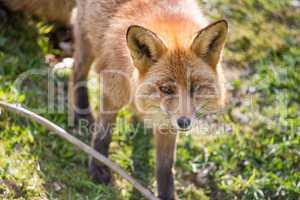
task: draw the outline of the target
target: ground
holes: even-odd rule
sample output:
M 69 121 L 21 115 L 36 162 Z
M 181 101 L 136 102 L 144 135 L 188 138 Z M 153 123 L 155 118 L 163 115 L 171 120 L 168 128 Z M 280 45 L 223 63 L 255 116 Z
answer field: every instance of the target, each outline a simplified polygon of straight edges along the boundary
M 180 136 L 176 165 L 176 187 L 180 198 L 188 200 L 225 199 L 262 200 L 273 199 L 298 200 L 300 196 L 300 86 L 300 2 L 296 0 L 273 1 L 269 0 L 247 0 L 243 1 L 227 0 L 212 0 L 200 2 L 204 12 L 213 20 L 225 18 L 229 21 L 230 27 L 229 39 L 224 54 L 224 62 L 229 79 L 228 88 L 231 94 L 228 108 L 213 122 L 224 124 L 218 130 L 222 134 L 197 134 Z M 114 186 L 97 185 L 88 177 L 87 170 L 88 157 L 64 141 L 35 123 L 3 110 L 0 113 L 0 199 L 46 199 L 125 200 L 142 199 L 130 185 L 116 175 Z M 40 113 L 45 117 L 66 129 L 67 119 L 66 98 L 67 80 L 68 72 L 60 71 L 53 73 L 53 67 L 47 63 L 52 59 L 59 59 L 63 53 L 55 47 L 48 38 L 53 26 L 21 14 L 12 14 L 5 20 L 0 20 L 0 100 L 21 103 L 31 109 L 51 109 L 56 112 Z M 153 191 L 155 187 L 154 170 L 154 153 L 152 136 L 141 131 L 133 136 L 129 122 L 130 113 L 125 110 L 120 113 L 119 124 L 115 131 L 111 159 L 121 166 Z M 57 89 L 59 84 L 65 83 L 64 90 L 60 91 L 54 90 L 55 97 L 59 96 L 62 98 L 55 99 L 54 108 L 48 107 L 48 82 L 52 82 Z M 43 77 L 34 75 L 20 83 L 20 75 L 27 71 L 38 73 L 44 73 Z M 90 136 L 77 134 L 76 136 L 88 143 Z

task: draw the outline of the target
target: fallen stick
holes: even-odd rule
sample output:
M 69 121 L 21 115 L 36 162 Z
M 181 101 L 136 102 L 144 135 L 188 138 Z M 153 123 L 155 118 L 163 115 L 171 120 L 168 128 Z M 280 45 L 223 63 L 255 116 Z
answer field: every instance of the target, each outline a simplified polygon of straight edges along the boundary
M 6 103 L 7 102 L 0 101 L 0 107 L 1 107 L 9 111 L 15 112 L 19 114 L 24 117 L 29 118 L 32 120 L 37 122 L 48 129 L 52 131 L 78 148 L 94 158 L 111 169 L 132 184 L 134 188 L 138 190 L 146 199 L 153 200 L 160 200 L 154 196 L 151 192 L 140 184 L 140 183 L 130 176 L 122 169 L 116 164 L 104 156 L 102 155 L 86 144 L 82 142 L 70 134 L 60 127 L 46 119 L 20 106 L 15 105 Z

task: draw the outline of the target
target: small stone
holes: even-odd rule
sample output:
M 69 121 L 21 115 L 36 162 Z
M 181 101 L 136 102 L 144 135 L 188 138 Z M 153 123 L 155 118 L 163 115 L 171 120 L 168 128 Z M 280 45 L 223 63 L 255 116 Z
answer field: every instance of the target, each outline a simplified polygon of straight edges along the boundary
M 61 184 L 57 183 L 59 182 L 54 182 L 53 185 L 55 191 L 57 192 L 61 190 L 62 190 L 62 188 Z
M 70 68 L 72 68 L 74 64 L 74 59 L 72 58 L 64 58 L 62 62 L 64 63 L 65 67 Z
M 58 62 L 60 63 L 57 63 L 54 67 L 55 70 L 60 69 L 66 68 L 65 67 L 65 66 L 63 62 Z
M 246 92 L 248 93 L 246 94 L 255 94 L 257 90 L 256 89 L 255 87 L 249 87 Z
M 45 62 L 50 65 L 55 65 L 58 61 L 56 57 L 54 56 L 56 55 L 51 54 L 47 54 L 45 57 Z
M 73 50 L 72 43 L 70 42 L 60 42 L 59 45 L 59 47 L 63 50 L 66 55 L 72 55 Z
M 74 59 L 72 58 L 64 58 L 62 61 L 62 62 L 57 63 L 54 67 L 55 71 L 56 70 L 67 68 L 72 68 L 74 63 Z

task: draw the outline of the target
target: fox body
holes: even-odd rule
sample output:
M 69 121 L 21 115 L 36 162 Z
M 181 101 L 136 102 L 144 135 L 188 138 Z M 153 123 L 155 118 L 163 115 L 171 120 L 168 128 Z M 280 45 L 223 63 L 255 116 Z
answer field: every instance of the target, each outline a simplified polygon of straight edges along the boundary
M 197 112 L 204 112 L 214 110 L 222 106 L 225 99 L 224 78 L 220 62 L 228 27 L 226 21 L 221 21 L 208 25 L 207 21 L 202 15 L 195 0 L 122 0 L 110 1 L 89 0 L 83 1 L 77 0 L 78 12 L 75 28 L 76 47 L 75 58 L 75 67 L 73 77 L 73 94 L 74 110 L 79 109 L 77 116 L 90 119 L 87 90 L 84 84 L 77 88 L 77 83 L 85 82 L 91 63 L 95 62 L 97 71 L 101 76 L 102 84 L 102 104 L 97 122 L 107 131 L 115 121 L 117 111 L 129 104 L 133 105 L 136 114 L 141 118 L 151 123 L 154 132 L 157 149 L 156 158 L 156 172 L 159 197 L 164 200 L 175 199 L 174 184 L 172 168 L 175 157 L 177 131 L 189 129 Z M 100 131 L 94 134 L 93 147 L 107 156 L 111 135 Z M 91 160 L 90 165 L 90 172 L 93 177 L 102 182 L 107 182 L 111 179 L 108 170 Z
M 48 20 L 58 22 L 65 25 L 70 25 L 71 20 L 72 12 L 75 6 L 75 0 L 0 0 L 0 3 L 2 3 L 8 8 L 13 11 L 24 11 L 29 12 L 34 15 L 44 18 Z
M 77 15 L 74 21 L 75 51 L 74 55 L 75 64 L 71 81 L 72 89 L 72 106 L 76 119 L 86 118 L 92 123 L 100 124 L 103 129 L 94 132 L 92 144 L 95 149 L 108 156 L 111 133 L 117 112 L 125 106 L 131 105 L 134 109 L 135 114 L 151 124 L 154 134 L 157 148 L 156 159 L 156 172 L 159 198 L 163 200 L 170 200 L 175 199 L 173 172 L 172 170 L 175 157 L 177 133 L 181 131 L 186 131 L 190 129 L 198 112 L 202 113 L 218 109 L 224 105 L 225 95 L 223 71 L 220 63 L 228 28 L 227 22 L 223 20 L 209 24 L 200 11 L 196 0 L 77 0 Z M 101 104 L 98 117 L 95 121 L 91 113 L 90 108 L 86 82 L 92 63 L 94 63 L 102 83 Z M 94 160 L 90 160 L 89 169 L 91 176 L 101 183 L 108 183 L 111 178 L 109 170 Z

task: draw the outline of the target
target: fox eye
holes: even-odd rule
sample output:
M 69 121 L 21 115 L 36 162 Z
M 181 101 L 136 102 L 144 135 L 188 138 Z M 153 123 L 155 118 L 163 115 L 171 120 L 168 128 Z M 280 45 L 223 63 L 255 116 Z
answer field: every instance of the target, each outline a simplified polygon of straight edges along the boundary
M 201 90 L 201 86 L 198 84 L 194 84 L 191 88 L 191 94 L 196 93 L 194 92 L 199 92 Z
M 175 93 L 174 88 L 173 88 L 170 86 L 160 86 L 159 89 L 162 93 L 169 95 L 171 95 Z

